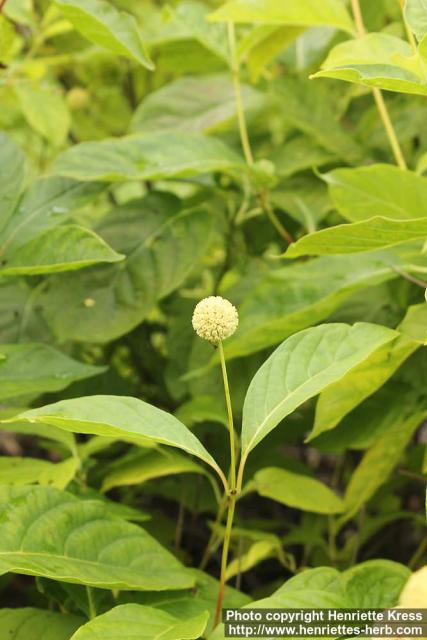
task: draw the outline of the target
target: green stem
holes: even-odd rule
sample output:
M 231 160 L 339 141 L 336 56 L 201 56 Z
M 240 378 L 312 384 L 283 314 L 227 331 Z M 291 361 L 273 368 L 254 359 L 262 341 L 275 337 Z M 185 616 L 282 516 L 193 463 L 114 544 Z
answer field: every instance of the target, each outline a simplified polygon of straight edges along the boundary
M 221 616 L 222 605 L 224 596 L 226 571 L 228 562 L 228 556 L 231 537 L 236 501 L 236 493 L 231 493 L 229 497 L 228 512 L 221 559 L 221 568 L 220 583 L 216 607 L 214 626 L 215 627 L 219 624 Z
M 253 166 L 254 160 L 249 138 L 244 111 L 243 104 L 240 81 L 240 76 L 239 61 L 237 51 L 234 24 L 230 22 L 228 24 L 228 33 L 231 58 L 231 69 L 235 94 L 237 115 L 242 146 L 246 161 L 249 167 Z
M 91 587 L 87 586 L 86 585 L 86 590 L 89 608 L 89 616 L 91 620 L 97 616 L 96 607 L 93 595 L 93 591 Z
M 391 147 L 395 158 L 396 164 L 402 169 L 407 169 L 407 165 L 400 146 L 397 136 L 381 91 L 376 87 L 372 89 L 373 95 L 389 141 Z M 353 13 L 359 37 L 362 37 L 366 35 L 366 29 L 364 23 L 359 0 L 351 0 Z
M 231 494 L 236 488 L 236 453 L 235 440 L 234 425 L 232 409 L 230 392 L 225 358 L 222 341 L 220 341 L 218 345 L 218 349 L 220 357 L 224 388 L 227 409 L 230 445 L 230 486 Z
M 414 34 L 413 33 L 406 19 L 404 11 L 405 7 L 405 0 L 399 0 L 399 2 L 402 12 L 402 17 L 405 28 L 407 34 L 408 40 L 413 50 L 414 54 L 418 54 L 418 49 Z
M 230 64 L 235 94 L 236 108 L 240 136 L 242 147 L 247 165 L 251 168 L 254 166 L 254 158 L 250 142 L 244 110 L 241 88 L 240 77 L 240 68 L 237 50 L 234 23 L 228 22 L 228 30 L 230 54 Z M 268 195 L 264 189 L 258 195 L 259 200 L 264 211 L 275 228 L 288 245 L 294 241 L 292 237 L 286 230 L 269 204 L 268 199 Z

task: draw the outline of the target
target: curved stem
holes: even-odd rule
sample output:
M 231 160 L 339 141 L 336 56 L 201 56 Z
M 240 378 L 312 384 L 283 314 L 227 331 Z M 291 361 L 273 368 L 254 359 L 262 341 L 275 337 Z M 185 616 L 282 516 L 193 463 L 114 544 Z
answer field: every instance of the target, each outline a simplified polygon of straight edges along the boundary
M 377 88 L 373 88 L 372 90 L 375 101 L 387 135 L 397 165 L 402 169 L 407 169 L 407 165 L 402 151 L 393 125 L 381 91 Z M 359 0 L 351 0 L 352 8 L 353 13 L 359 37 L 362 37 L 366 35 L 366 29 L 364 23 Z
M 229 501 L 227 519 L 223 545 L 221 561 L 221 570 L 219 592 L 216 607 L 214 623 L 214 627 L 216 627 L 220 621 L 223 599 L 224 597 L 226 572 L 228 560 L 228 556 L 232 530 L 234 515 L 236 500 L 236 493 L 231 493 L 229 497 Z
M 231 59 L 231 69 L 233 81 L 236 103 L 237 115 L 242 146 L 247 164 L 251 167 L 254 163 L 254 159 L 250 143 L 246 122 L 241 91 L 239 63 L 237 52 L 234 24 L 230 22 L 228 24 L 228 34 Z
M 237 116 L 242 147 L 247 165 L 251 168 L 254 166 L 254 158 L 250 142 L 245 116 L 240 81 L 240 67 L 237 52 L 234 24 L 230 22 L 228 24 L 228 31 L 230 54 L 230 63 L 235 95 Z M 272 224 L 287 244 L 291 244 L 293 240 L 292 236 L 288 233 L 271 207 L 268 202 L 268 198 L 265 189 L 257 194 L 262 207 L 267 216 Z
M 235 491 L 236 485 L 236 455 L 235 440 L 234 425 L 232 409 L 230 392 L 225 358 L 222 341 L 220 341 L 218 345 L 223 379 L 225 396 L 227 409 L 230 445 L 230 488 L 231 492 Z

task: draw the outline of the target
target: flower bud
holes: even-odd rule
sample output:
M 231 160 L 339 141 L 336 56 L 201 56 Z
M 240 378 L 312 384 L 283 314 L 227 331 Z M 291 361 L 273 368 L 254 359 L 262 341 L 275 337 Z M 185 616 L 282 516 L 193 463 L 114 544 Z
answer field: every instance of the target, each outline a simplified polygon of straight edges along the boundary
M 227 300 L 219 296 L 211 296 L 200 301 L 195 307 L 192 319 L 192 324 L 195 331 L 200 337 L 216 345 L 221 341 L 231 336 L 236 330 L 239 322 L 238 313 L 235 307 Z

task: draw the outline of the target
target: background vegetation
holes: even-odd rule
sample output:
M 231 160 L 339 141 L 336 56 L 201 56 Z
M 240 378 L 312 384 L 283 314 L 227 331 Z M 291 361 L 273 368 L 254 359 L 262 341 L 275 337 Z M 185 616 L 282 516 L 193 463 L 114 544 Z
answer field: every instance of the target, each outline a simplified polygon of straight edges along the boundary
M 408 0 L 406 8 L 397 0 L 254 0 L 157 2 L 153 0 L 2 0 L 0 20 L 0 381 L 1 416 L 0 505 L 0 638 L 59 640 L 131 636 L 134 624 L 141 638 L 191 639 L 224 637 L 221 625 L 212 633 L 227 504 L 217 466 L 227 476 L 229 461 L 228 424 L 218 357 L 211 345 L 196 336 L 190 322 L 195 303 L 216 294 L 231 300 L 241 316 L 238 331 L 224 344 L 239 448 L 244 402 L 243 451 L 272 406 L 282 406 L 247 458 L 231 536 L 225 605 L 238 607 L 266 597 L 265 607 L 364 606 L 427 605 L 425 505 L 427 469 L 426 308 L 427 164 L 427 11 L 422 0 Z M 417 602 L 403 589 L 417 579 Z

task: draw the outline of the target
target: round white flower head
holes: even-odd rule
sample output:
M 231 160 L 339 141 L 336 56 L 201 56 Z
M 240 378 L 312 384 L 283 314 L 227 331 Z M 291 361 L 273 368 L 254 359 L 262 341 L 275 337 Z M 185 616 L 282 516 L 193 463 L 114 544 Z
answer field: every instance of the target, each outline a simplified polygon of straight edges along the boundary
M 239 322 L 238 313 L 235 307 L 228 300 L 218 296 L 211 296 L 200 301 L 195 307 L 192 319 L 192 324 L 195 331 L 200 337 L 216 345 L 221 341 L 231 336 L 236 330 Z

